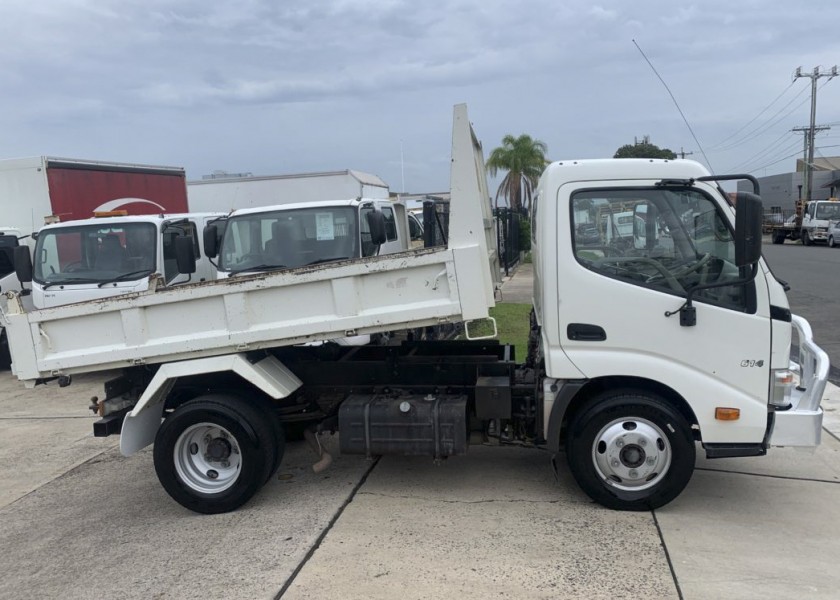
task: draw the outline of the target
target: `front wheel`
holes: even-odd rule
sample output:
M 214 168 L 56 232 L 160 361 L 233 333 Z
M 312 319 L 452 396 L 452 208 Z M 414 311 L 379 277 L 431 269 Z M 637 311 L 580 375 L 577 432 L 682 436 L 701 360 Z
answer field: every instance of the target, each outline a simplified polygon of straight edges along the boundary
M 807 230 L 802 230 L 801 235 L 803 245 L 808 246 L 810 246 L 814 243 L 811 239 Z
M 277 441 L 273 430 L 262 411 L 248 404 L 246 400 L 224 395 L 208 395 L 188 402 L 177 408 L 159 428 L 154 445 L 154 466 L 161 484 L 171 497 L 186 508 L 200 513 L 211 514 L 232 511 L 246 503 L 262 486 L 271 474 L 277 453 Z
M 571 472 L 582 489 L 594 500 L 608 508 L 633 511 L 654 509 L 663 506 L 678 496 L 688 483 L 693 473 L 696 451 L 690 427 L 682 415 L 657 396 L 627 392 L 605 394 L 596 399 L 572 419 L 566 441 L 566 453 Z
M 836 244 L 833 235 L 830 235 L 828 239 L 828 246 L 832 248 L 834 248 Z

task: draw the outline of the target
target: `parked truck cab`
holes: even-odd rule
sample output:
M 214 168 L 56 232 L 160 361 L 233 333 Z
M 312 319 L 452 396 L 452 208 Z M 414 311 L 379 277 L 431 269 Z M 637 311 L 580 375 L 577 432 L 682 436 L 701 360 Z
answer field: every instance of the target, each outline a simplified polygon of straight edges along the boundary
M 820 439 L 822 411 L 818 408 L 828 369 L 827 355 L 815 346 L 807 322 L 791 314 L 783 288 L 762 259 L 751 267 L 739 258 L 739 243 L 745 243 L 744 231 L 737 237 L 735 213 L 702 166 L 692 161 L 632 160 L 556 161 L 543 173 L 534 207 L 532 247 L 535 269 L 534 305 L 545 369 L 545 438 L 551 446 L 565 445 L 569 466 L 584 490 L 601 503 L 615 507 L 658 504 L 678 493 L 687 482 L 694 465 L 695 441 L 699 441 L 709 457 L 763 455 L 770 445 L 816 446 Z M 631 240 L 617 236 L 592 239 L 578 235 L 578 221 L 612 209 L 633 211 L 637 221 Z M 808 348 L 803 375 L 809 382 L 807 394 L 791 388 L 789 352 L 794 329 L 799 335 L 800 348 Z M 752 244 L 761 238 L 757 219 L 753 219 Z
M 184 237 L 191 238 L 195 257 L 202 257 L 201 232 L 208 221 L 223 215 L 215 213 L 133 216 L 109 216 L 47 225 L 37 233 L 32 266 L 32 302 L 35 308 L 47 308 L 83 301 L 143 291 L 149 288 L 150 275 L 161 274 L 164 285 L 172 286 L 193 281 L 203 281 L 215 278 L 215 271 L 209 261 L 198 260 L 195 273 L 186 274 L 179 272 L 176 262 L 176 239 Z
M 406 250 L 410 248 L 410 232 L 405 208 L 402 204 L 385 200 L 365 199 L 297 203 L 233 211 L 221 224 L 214 226 L 210 238 L 220 239 L 217 249 L 212 249 L 211 258 L 217 258 L 218 278 L 224 278 L 243 273 L 295 268 L 343 260 L 389 254 Z M 380 238 L 371 231 L 371 219 L 374 215 L 381 224 L 384 235 Z

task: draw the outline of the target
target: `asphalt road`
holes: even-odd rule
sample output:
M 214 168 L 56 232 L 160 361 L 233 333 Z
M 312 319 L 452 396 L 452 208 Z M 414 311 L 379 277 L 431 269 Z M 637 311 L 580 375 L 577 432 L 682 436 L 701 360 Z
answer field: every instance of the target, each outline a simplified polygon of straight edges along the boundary
M 806 247 L 798 243 L 787 242 L 782 245 L 774 245 L 765 239 L 763 253 L 769 265 L 778 278 L 787 282 L 790 286 L 788 297 L 793 312 L 806 318 L 812 326 L 815 340 L 829 355 L 832 365 L 838 365 L 832 368 L 830 379 L 835 385 L 840 385 L 840 324 L 840 248 L 829 248 L 823 245 Z

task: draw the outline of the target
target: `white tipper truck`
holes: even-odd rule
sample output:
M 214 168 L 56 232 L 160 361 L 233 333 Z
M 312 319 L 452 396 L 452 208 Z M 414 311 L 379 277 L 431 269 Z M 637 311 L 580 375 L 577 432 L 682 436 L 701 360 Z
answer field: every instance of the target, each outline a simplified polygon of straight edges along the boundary
M 67 386 L 73 374 L 122 367 L 123 374 L 107 383 L 94 430 L 99 436 L 119 432 L 121 452 L 127 456 L 153 443 L 155 469 L 164 488 L 179 504 L 205 514 L 232 510 L 247 502 L 276 471 L 284 449 L 284 423 L 307 422 L 314 436 L 338 430 L 341 453 L 425 455 L 438 459 L 466 453 L 473 437 L 530 444 L 565 453 L 570 470 L 583 490 L 602 505 L 621 510 L 643 510 L 664 505 L 681 493 L 692 475 L 698 443 L 709 457 L 760 456 L 773 445 L 813 447 L 820 443 L 822 397 L 829 368 L 827 355 L 814 343 L 807 321 L 791 314 L 784 291 L 760 256 L 761 206 L 757 196 L 741 192 L 733 209 L 713 178 L 697 162 L 629 159 L 553 162 L 542 175 L 533 209 L 534 289 L 528 357 L 517 365 L 512 348 L 491 340 L 407 343 L 399 346 L 294 346 L 308 341 L 487 317 L 499 275 L 482 151 L 461 104 L 454 111 L 448 246 L 242 276 L 28 312 L 15 292 L 7 293 L 3 314 L 8 328 L 15 375 L 29 385 L 52 380 Z M 609 210 L 633 213 L 634 230 L 604 239 L 576 239 L 577 221 L 589 222 Z M 798 335 L 799 365 L 789 360 L 794 331 Z M 322 453 L 318 469 L 330 459 Z

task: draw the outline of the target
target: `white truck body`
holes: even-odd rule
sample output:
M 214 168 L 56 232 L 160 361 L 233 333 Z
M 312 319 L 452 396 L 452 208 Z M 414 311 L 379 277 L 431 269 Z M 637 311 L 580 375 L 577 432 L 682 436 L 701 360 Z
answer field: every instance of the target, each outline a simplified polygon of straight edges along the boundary
M 270 176 L 256 176 L 206 179 L 187 182 L 190 209 L 195 211 L 226 212 L 233 210 L 291 203 L 313 202 L 341 198 L 356 198 L 389 199 L 388 185 L 377 176 L 353 170 Z
M 702 166 L 694 162 L 632 159 L 555 162 L 545 168 L 533 205 L 534 308 L 528 358 L 520 368 L 511 360 L 509 348 L 464 342 L 357 348 L 290 347 L 303 342 L 486 317 L 493 304 L 498 267 L 482 151 L 467 118 L 466 106 L 458 105 L 454 113 L 449 246 L 250 275 L 34 311 L 27 310 L 17 293 L 8 293 L 4 310 L 16 376 L 29 384 L 84 372 L 125 367 L 123 376 L 106 384 L 107 397 L 97 403 L 103 435 L 120 432 L 122 454 L 129 455 L 154 442 L 154 462 L 161 484 L 178 503 L 202 513 L 224 512 L 241 506 L 273 475 L 282 456 L 283 426 L 297 422 L 312 423 L 310 433 L 340 430 L 342 453 L 423 454 L 437 458 L 466 453 L 470 431 L 542 446 L 555 453 L 564 446 L 569 468 L 585 492 L 606 507 L 645 511 L 665 504 L 680 494 L 692 475 L 698 441 L 711 458 L 764 455 L 771 445 L 817 446 L 823 417 L 820 403 L 829 369 L 828 357 L 814 342 L 807 322 L 791 314 L 784 291 L 760 257 L 761 200 L 740 194 L 736 212 Z M 587 231 L 601 213 L 633 212 L 633 235 L 608 236 Z M 794 331 L 799 337 L 800 364 L 788 360 Z M 318 468 L 328 459 L 320 448 Z
M 38 232 L 35 253 L 31 300 L 36 309 L 51 308 L 62 305 L 145 291 L 149 288 L 150 277 L 162 277 L 164 285 L 175 286 L 192 281 L 199 282 L 215 279 L 215 269 L 203 255 L 203 242 L 201 232 L 208 223 L 226 215 L 220 213 L 186 213 L 165 215 L 115 216 L 63 222 L 45 226 Z M 182 236 L 192 236 L 197 261 L 195 274 L 181 274 L 176 269 L 174 255 L 174 239 Z
M 456 115 L 452 150 L 461 154 L 452 168 L 452 234 L 447 248 L 423 250 L 227 279 L 222 281 L 191 284 L 164 290 L 153 284 L 144 292 L 40 310 L 27 310 L 19 295 L 10 292 L 4 314 L 13 354 L 14 375 L 32 384 L 43 378 L 144 364 L 153 364 L 335 338 L 486 317 L 494 302 L 494 288 L 498 273 L 493 226 L 485 183 L 475 177 L 478 160 L 484 165 L 463 108 Z

